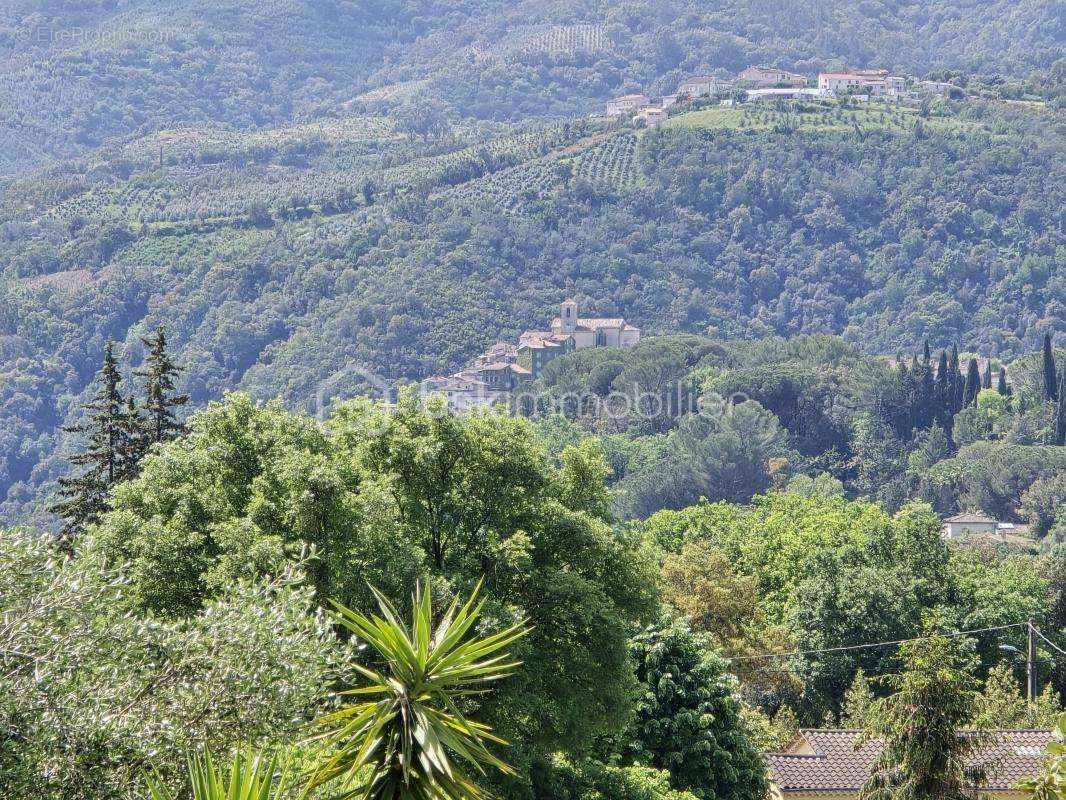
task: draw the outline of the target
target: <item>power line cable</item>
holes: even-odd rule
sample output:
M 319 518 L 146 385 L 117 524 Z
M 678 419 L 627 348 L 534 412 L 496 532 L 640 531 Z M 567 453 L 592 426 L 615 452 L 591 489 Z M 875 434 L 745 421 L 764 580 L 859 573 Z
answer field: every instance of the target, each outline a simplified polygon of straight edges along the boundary
M 776 658 L 785 658 L 795 656 L 820 654 L 892 646 L 915 641 L 940 637 L 955 637 L 978 633 L 997 631 L 1026 626 L 1029 622 L 1019 622 L 1004 625 L 987 627 L 947 633 L 927 635 L 902 639 L 876 642 L 811 650 L 780 653 L 766 653 L 754 655 L 727 657 L 723 659 L 730 663 L 740 661 L 762 660 Z
M 1039 629 L 1034 626 L 1033 629 L 1037 636 L 1041 638 L 1046 643 L 1062 655 L 1066 655 L 1066 650 L 1065 650 L 1054 643 L 1043 634 Z

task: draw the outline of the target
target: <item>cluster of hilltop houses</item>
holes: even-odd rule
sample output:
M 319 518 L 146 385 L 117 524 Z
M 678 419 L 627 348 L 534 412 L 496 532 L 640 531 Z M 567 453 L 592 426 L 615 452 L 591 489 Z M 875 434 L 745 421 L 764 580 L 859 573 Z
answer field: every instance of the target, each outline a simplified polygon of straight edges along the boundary
M 649 126 L 657 125 L 667 118 L 669 108 L 679 101 L 698 98 L 719 98 L 723 103 L 732 104 L 736 93 L 742 92 L 746 100 L 790 99 L 808 97 L 828 97 L 846 94 L 861 100 L 876 98 L 892 102 L 919 102 L 926 97 L 947 97 L 958 88 L 949 83 L 934 81 L 918 81 L 912 78 L 894 75 L 883 69 L 848 69 L 844 71 L 819 73 L 814 86 L 808 77 L 781 69 L 752 65 L 731 79 L 714 76 L 695 76 L 682 81 L 674 95 L 662 97 L 658 102 L 641 93 L 623 95 L 607 102 L 605 116 L 609 118 L 628 117 L 645 122 Z
M 422 381 L 422 392 L 438 392 L 446 395 L 450 407 L 459 410 L 489 406 L 501 399 L 525 381 L 538 378 L 545 365 L 560 355 L 589 347 L 629 347 L 640 341 L 640 330 L 619 317 L 580 317 L 578 303 L 569 297 L 561 304 L 559 316 L 553 319 L 548 330 L 529 330 L 522 333 L 517 344 L 502 342 L 493 345 L 462 370 L 451 375 L 430 377 Z

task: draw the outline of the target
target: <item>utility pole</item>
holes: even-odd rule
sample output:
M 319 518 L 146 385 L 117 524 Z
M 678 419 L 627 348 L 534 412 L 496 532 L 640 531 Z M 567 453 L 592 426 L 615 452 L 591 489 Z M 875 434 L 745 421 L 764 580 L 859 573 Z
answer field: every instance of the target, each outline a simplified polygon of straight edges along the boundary
M 1027 697 L 1030 704 L 1034 701 L 1036 693 L 1035 660 L 1035 628 L 1031 618 L 1027 623 Z

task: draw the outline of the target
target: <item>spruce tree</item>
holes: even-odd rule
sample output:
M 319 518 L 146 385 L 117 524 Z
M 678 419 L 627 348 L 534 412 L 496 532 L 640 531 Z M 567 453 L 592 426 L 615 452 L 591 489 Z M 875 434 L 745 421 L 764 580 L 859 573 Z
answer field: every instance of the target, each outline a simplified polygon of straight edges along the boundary
M 1058 389 L 1056 367 L 1050 334 L 1045 334 L 1043 348 L 1043 360 L 1044 386 L 1046 398 L 1050 400 L 1056 400 L 1058 396 Z
M 981 379 L 978 364 L 974 357 L 969 360 L 963 395 L 963 405 L 966 406 L 974 405 L 981 386 Z
M 1000 367 L 997 386 L 997 392 L 1003 396 L 1009 396 L 1010 392 L 1006 377 L 1007 371 L 1005 365 Z
M 115 482 L 123 477 L 128 458 L 128 441 L 125 422 L 126 407 L 118 388 L 122 380 L 114 358 L 113 345 L 110 340 L 106 346 L 103 365 L 98 377 L 98 390 L 85 408 L 87 417 L 84 422 L 62 428 L 66 433 L 86 434 L 84 450 L 73 455 L 69 459 L 72 466 L 84 468 L 79 475 L 59 477 L 58 501 L 48 509 L 64 519 L 60 537 L 67 543 L 87 525 L 97 521 L 108 508 L 108 493 Z
M 174 410 L 187 402 L 189 396 L 175 393 L 175 378 L 184 370 L 175 365 L 167 352 L 164 326 L 160 325 L 152 337 L 142 337 L 142 341 L 148 349 L 144 364 L 133 373 L 144 380 L 144 409 L 145 449 L 153 443 L 168 441 L 182 434 L 185 426 L 178 420 Z
M 119 481 L 132 479 L 138 474 L 140 461 L 150 444 L 147 434 L 146 421 L 134 397 L 131 395 L 127 397 L 121 418 L 121 430 L 125 443 L 122 462 L 118 477 Z

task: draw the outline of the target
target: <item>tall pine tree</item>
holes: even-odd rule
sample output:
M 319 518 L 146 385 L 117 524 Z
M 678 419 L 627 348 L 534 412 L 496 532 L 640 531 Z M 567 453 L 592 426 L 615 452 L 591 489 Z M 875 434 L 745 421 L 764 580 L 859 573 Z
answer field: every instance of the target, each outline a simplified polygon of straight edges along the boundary
M 1056 400 L 1058 396 L 1058 387 L 1056 367 L 1050 334 L 1045 334 L 1043 346 L 1043 361 L 1044 383 L 1045 395 L 1048 400 Z
M 146 421 L 134 397 L 131 395 L 127 397 L 121 418 L 121 427 L 125 440 L 121 471 L 118 480 L 127 480 L 135 477 L 139 472 L 139 464 L 150 443 L 147 436 Z
M 118 387 L 122 380 L 114 358 L 112 342 L 107 343 L 103 365 L 98 377 L 98 390 L 85 408 L 87 413 L 85 422 L 62 428 L 65 432 L 85 435 L 85 450 L 70 456 L 71 466 L 84 468 L 78 475 L 59 478 L 58 501 L 48 509 L 64 519 L 60 537 L 67 543 L 87 525 L 97 521 L 108 508 L 108 493 L 116 481 L 123 478 L 128 463 L 129 441 L 125 419 L 126 407 Z
M 144 364 L 133 373 L 144 380 L 144 415 L 145 449 L 152 444 L 173 439 L 182 434 L 185 428 L 175 415 L 175 410 L 187 402 L 189 396 L 175 393 L 175 379 L 183 370 L 174 364 L 167 351 L 165 329 L 161 324 L 152 337 L 145 337 L 141 340 L 148 349 Z
M 981 378 L 978 363 L 974 357 L 969 360 L 963 395 L 963 406 L 969 406 L 975 404 L 977 396 L 981 386 Z

